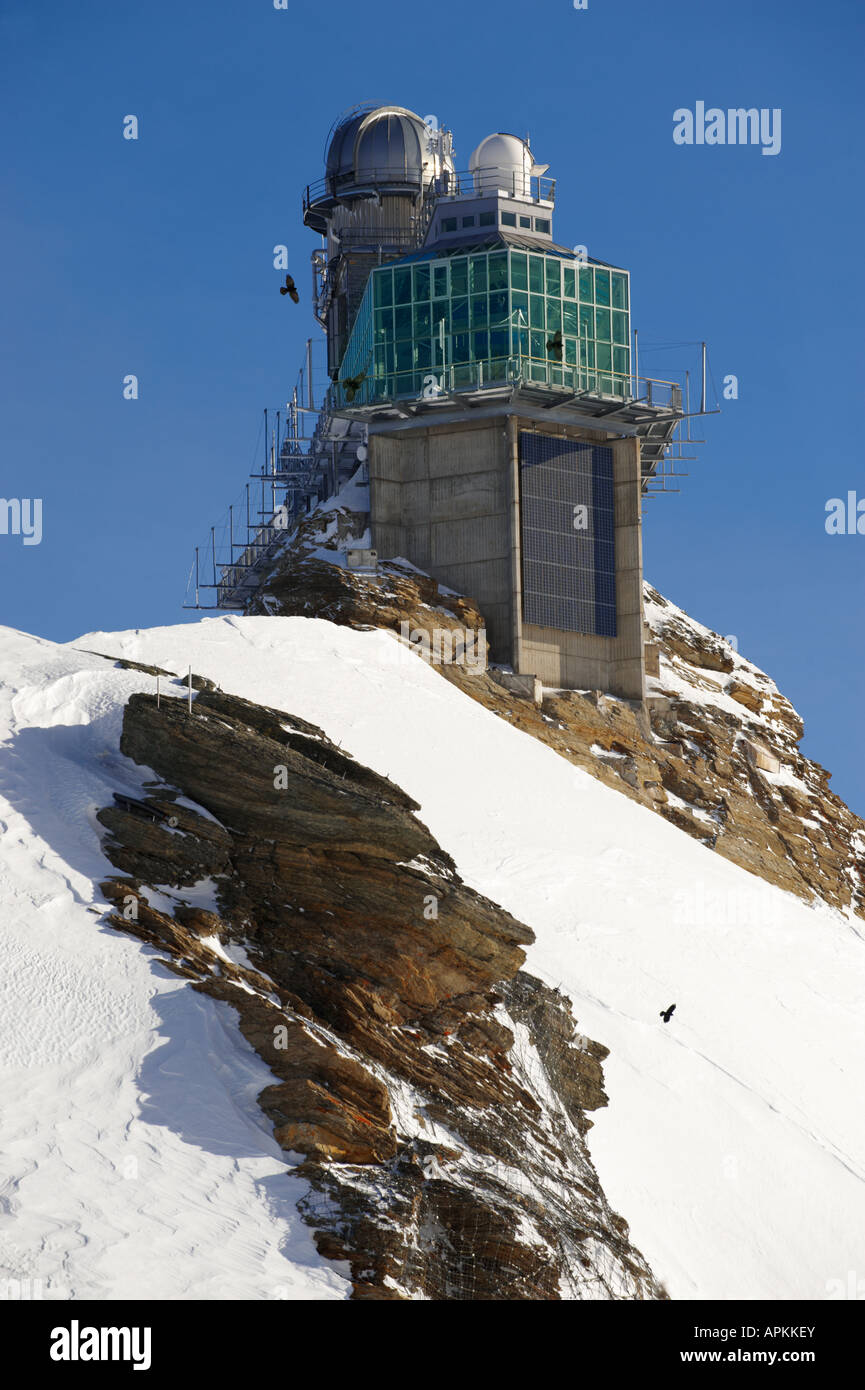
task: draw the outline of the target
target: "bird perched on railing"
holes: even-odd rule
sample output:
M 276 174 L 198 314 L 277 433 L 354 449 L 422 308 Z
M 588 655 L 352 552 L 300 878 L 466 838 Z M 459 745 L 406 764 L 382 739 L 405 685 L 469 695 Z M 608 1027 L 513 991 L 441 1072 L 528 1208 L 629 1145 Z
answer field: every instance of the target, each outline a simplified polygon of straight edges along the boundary
M 299 295 L 293 279 L 289 273 L 285 278 L 285 285 L 280 287 L 280 294 L 283 295 L 289 294 L 294 303 L 299 303 Z
M 562 362 L 563 352 L 563 343 L 561 331 L 557 330 L 553 337 L 547 341 L 546 346 L 547 352 L 557 360 Z

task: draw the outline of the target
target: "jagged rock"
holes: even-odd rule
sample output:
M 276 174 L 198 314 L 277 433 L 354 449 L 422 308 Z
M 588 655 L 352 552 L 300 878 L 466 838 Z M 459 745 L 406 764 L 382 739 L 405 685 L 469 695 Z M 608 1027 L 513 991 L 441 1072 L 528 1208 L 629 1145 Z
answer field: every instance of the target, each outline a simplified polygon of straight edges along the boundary
M 247 611 L 252 615 L 265 614 L 276 616 L 315 616 L 348 626 L 386 628 L 399 632 L 401 623 L 408 623 L 412 630 L 430 635 L 437 630 L 462 635 L 467 631 L 473 633 L 484 629 L 484 619 L 477 605 L 471 600 L 441 589 L 431 577 L 392 562 L 382 564 L 376 576 L 358 574 L 326 561 L 290 553 L 253 598 Z
M 110 861 L 126 875 L 101 885 L 116 908 L 110 923 L 161 950 L 171 968 L 199 990 L 235 1008 L 241 1031 L 275 1075 L 258 1099 L 284 1149 L 306 1155 L 298 1172 L 311 1186 L 302 1208 L 323 1255 L 350 1263 L 356 1298 L 516 1299 L 572 1297 L 665 1298 L 604 1196 L 585 1144 L 589 1110 L 605 1104 L 601 1063 L 607 1050 L 578 1035 L 566 999 L 519 969 L 531 931 L 461 882 L 452 862 L 413 813 L 417 805 L 390 781 L 355 763 L 312 724 L 206 689 L 187 712 L 185 702 L 134 694 L 125 711 L 121 750 L 161 777 L 142 801 L 144 816 L 113 807 L 100 811 Z M 184 899 L 205 864 L 216 894 L 213 909 Z M 177 823 L 147 816 L 168 806 Z M 148 885 L 159 885 L 159 908 L 148 902 Z M 173 885 L 174 912 L 165 912 L 166 885 Z M 202 810 L 177 804 L 180 794 Z

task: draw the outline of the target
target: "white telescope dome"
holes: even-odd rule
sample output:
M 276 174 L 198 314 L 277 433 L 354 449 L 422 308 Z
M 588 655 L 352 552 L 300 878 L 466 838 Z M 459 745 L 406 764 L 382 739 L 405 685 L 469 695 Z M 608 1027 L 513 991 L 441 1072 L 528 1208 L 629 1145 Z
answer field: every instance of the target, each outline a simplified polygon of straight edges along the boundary
M 528 143 L 515 135 L 499 132 L 487 136 L 475 149 L 469 159 L 469 169 L 474 178 L 475 190 L 480 195 L 494 194 L 500 190 L 518 197 L 531 197 L 531 178 L 543 174 L 549 166 L 536 164 Z

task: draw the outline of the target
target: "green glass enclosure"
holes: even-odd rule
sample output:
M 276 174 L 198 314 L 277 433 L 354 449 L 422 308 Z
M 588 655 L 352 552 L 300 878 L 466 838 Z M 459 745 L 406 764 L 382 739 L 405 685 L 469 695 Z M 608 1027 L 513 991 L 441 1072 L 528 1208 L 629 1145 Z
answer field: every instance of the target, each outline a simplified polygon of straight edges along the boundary
M 397 262 L 372 270 L 339 373 L 338 402 L 359 405 L 401 396 L 437 395 L 439 391 L 517 381 L 625 398 L 631 397 L 630 360 L 629 277 L 626 271 L 549 254 L 527 252 L 504 247 L 470 253 L 459 251 L 438 258 Z

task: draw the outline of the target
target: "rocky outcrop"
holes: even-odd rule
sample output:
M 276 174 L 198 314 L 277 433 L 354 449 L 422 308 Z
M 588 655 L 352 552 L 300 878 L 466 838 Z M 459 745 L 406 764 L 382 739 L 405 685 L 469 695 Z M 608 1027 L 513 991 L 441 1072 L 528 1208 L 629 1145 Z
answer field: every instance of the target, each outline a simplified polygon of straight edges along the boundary
M 258 1099 L 282 1148 L 303 1158 L 295 1172 L 308 1181 L 301 1207 L 323 1254 L 350 1265 L 355 1298 L 659 1298 L 665 1296 L 603 1195 L 585 1143 L 590 1111 L 604 1104 L 601 1046 L 578 1034 L 566 999 L 521 969 L 530 930 L 468 887 L 416 815 L 417 807 L 397 786 L 358 764 L 309 723 L 196 684 L 199 691 L 189 714 L 185 701 L 134 694 L 125 711 L 121 752 L 155 773 L 139 799 L 121 795 L 99 813 L 116 876 L 102 886 L 116 906 L 111 923 L 157 948 L 173 970 L 236 1011 L 242 1034 L 268 1064 L 275 1078 Z
M 437 669 L 465 693 L 615 789 L 648 807 L 708 847 L 765 880 L 808 901 L 818 898 L 842 910 L 865 917 L 865 825 L 829 787 L 830 773 L 800 751 L 803 721 L 769 678 L 722 639 L 645 585 L 646 636 L 659 658 L 658 676 L 649 679 L 645 709 L 593 691 L 544 691 L 541 707 L 501 684 L 501 674 L 442 663 Z M 302 536 L 274 568 L 257 612 L 318 616 L 357 627 L 386 626 L 399 630 L 401 620 L 427 632 L 456 623 L 475 631 L 484 625 L 482 616 L 472 601 L 438 593 L 434 581 L 408 569 L 395 581 L 387 565 L 379 576 L 350 575 L 323 557 L 304 579 L 305 541 Z

